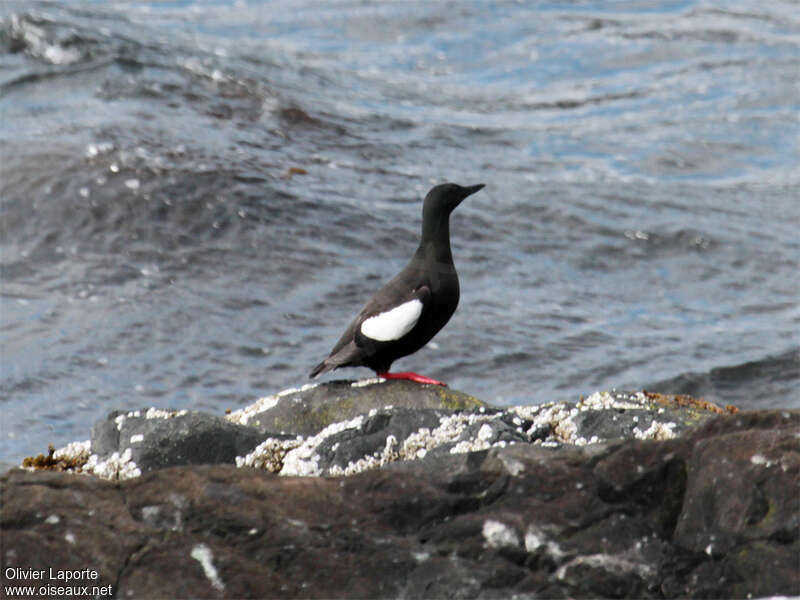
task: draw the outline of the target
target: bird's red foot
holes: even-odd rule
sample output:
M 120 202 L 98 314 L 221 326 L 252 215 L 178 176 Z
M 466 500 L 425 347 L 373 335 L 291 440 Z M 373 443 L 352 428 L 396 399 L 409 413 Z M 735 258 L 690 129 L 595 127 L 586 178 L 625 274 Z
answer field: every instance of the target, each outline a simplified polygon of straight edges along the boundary
M 431 378 L 412 372 L 400 372 L 394 373 L 385 372 L 381 373 L 377 373 L 377 376 L 384 379 L 403 379 L 412 381 L 423 384 L 432 384 L 447 387 L 447 384 Z

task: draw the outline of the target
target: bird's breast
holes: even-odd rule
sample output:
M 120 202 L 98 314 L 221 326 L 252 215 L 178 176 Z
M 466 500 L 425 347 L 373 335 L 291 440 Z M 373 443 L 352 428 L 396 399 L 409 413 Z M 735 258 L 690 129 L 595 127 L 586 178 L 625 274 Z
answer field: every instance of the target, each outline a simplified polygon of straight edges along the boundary
M 429 287 L 435 296 L 455 296 L 457 301 L 459 290 L 459 283 L 457 274 L 453 263 L 437 263 L 428 269 L 429 279 Z

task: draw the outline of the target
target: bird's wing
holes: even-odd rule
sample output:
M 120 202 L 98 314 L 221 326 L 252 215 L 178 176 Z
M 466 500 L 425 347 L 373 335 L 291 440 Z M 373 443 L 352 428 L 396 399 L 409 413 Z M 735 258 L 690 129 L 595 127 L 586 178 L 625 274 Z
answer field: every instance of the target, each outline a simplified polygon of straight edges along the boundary
M 359 346 L 366 342 L 386 342 L 400 339 L 411 331 L 419 320 L 430 299 L 430 291 L 427 286 L 423 285 L 405 293 L 396 293 L 391 295 L 391 301 L 387 301 L 385 296 L 380 300 L 375 299 L 362 309 L 355 322 L 354 339 Z
M 384 287 L 366 304 L 347 328 L 326 359 L 312 370 L 311 377 L 342 366 L 362 364 L 362 360 L 373 353 L 378 343 L 398 339 L 413 329 L 426 307 L 430 302 L 431 293 L 427 284 L 412 288 L 401 276 L 397 276 Z M 361 329 L 366 323 L 366 330 Z
M 422 312 L 423 304 L 419 299 L 414 298 L 389 310 L 367 318 L 360 325 L 361 334 L 373 340 L 383 342 L 397 340 L 406 335 L 416 324 Z

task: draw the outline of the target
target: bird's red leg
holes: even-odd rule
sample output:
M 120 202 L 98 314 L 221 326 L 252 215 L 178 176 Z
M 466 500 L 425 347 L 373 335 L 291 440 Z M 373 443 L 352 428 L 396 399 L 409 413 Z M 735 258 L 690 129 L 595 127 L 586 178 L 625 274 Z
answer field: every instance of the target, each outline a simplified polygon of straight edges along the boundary
M 384 372 L 378 372 L 377 376 L 384 379 L 403 379 L 412 381 L 423 384 L 428 384 L 439 385 L 447 388 L 447 384 L 431 378 L 412 372 L 398 372 L 394 373 Z

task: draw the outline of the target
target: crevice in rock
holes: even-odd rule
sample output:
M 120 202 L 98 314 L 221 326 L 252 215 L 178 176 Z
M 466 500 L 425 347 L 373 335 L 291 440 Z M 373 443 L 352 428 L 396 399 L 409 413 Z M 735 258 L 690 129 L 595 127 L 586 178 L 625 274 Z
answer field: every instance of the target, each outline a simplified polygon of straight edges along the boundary
M 687 486 L 687 471 L 685 462 L 679 459 L 675 459 L 668 462 L 664 467 L 664 486 L 662 492 L 662 501 L 659 506 L 658 522 L 660 535 L 667 540 L 672 540 L 681 513 L 683 509 Z
M 767 538 L 767 540 L 776 542 L 785 545 L 792 545 L 800 536 L 800 530 L 796 528 L 787 527 L 780 528 Z
M 509 486 L 511 479 L 510 475 L 504 474 L 496 478 L 478 497 L 481 507 L 486 507 L 490 506 L 504 496 Z
M 756 483 L 754 487 L 753 495 L 745 516 L 745 521 L 747 525 L 752 526 L 762 522 L 769 512 L 769 503 L 763 491 L 760 483 Z
M 145 551 L 149 545 L 149 540 L 146 539 L 130 551 L 119 568 L 112 588 L 113 592 L 113 598 L 117 598 L 119 596 L 120 582 L 124 573 L 128 566 L 135 556 Z
M 495 482 L 497 477 L 492 478 L 490 474 L 483 472 L 471 470 L 465 473 L 459 474 L 450 479 L 445 486 L 445 490 L 449 493 L 461 496 L 479 496 L 485 493 Z

